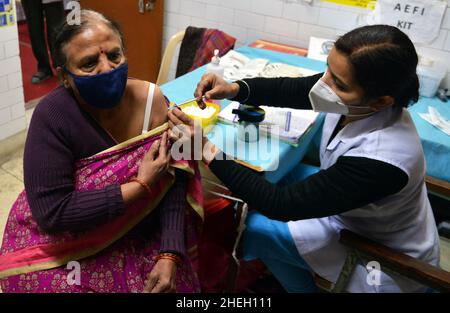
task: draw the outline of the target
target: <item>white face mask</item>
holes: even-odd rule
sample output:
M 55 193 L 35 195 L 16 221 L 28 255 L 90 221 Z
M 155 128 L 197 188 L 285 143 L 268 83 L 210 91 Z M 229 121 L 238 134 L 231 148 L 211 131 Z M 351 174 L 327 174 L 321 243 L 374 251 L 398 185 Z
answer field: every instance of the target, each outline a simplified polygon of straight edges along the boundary
M 320 78 L 315 85 L 314 85 L 309 94 L 309 98 L 311 102 L 314 111 L 319 112 L 334 113 L 344 115 L 351 117 L 367 116 L 372 114 L 376 112 L 365 113 L 361 114 L 349 114 L 349 108 L 362 109 L 373 109 L 368 106 L 355 106 L 345 105 L 336 93 Z

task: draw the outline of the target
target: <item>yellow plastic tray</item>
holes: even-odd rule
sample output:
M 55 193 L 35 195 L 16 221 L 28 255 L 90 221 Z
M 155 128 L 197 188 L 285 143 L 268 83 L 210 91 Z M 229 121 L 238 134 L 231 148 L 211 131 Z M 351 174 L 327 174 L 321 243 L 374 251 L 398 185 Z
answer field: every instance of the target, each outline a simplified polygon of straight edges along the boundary
M 220 106 L 214 103 L 210 102 L 205 102 L 206 106 L 208 107 L 212 107 L 215 109 L 215 113 L 210 117 L 208 118 L 204 118 L 197 116 L 189 114 L 186 114 L 189 116 L 194 119 L 201 121 L 201 125 L 203 129 L 211 125 L 216 123 L 218 115 L 220 111 Z M 180 106 L 180 107 L 182 111 L 184 107 L 195 105 L 199 106 L 195 100 L 184 104 Z

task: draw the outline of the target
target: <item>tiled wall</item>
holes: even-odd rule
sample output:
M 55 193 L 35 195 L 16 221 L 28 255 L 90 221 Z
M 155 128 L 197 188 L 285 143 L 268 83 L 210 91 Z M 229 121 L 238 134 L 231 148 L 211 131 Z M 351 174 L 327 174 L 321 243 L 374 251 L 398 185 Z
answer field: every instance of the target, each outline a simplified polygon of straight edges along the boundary
M 164 48 L 172 35 L 190 25 L 199 27 L 218 28 L 237 38 L 237 47 L 244 44 L 250 43 L 257 39 L 265 39 L 287 44 L 308 48 L 309 36 L 334 38 L 364 23 L 365 17 L 369 11 L 361 9 L 313 0 L 190 0 L 165 0 Z M 420 53 L 443 60 L 446 64 L 450 64 L 450 0 L 448 0 L 448 5 L 439 36 L 430 46 L 416 47 Z M 174 77 L 178 54 L 176 54 L 171 67 L 170 78 Z M 450 74 L 448 73 L 443 85 L 450 89 Z M 308 2 L 312 2 L 311 6 Z
M 17 25 L 0 28 L 0 140 L 16 134 L 26 128 L 26 122 L 24 104 L 24 97 L 21 70 L 21 65 L 19 55 L 19 42 Z

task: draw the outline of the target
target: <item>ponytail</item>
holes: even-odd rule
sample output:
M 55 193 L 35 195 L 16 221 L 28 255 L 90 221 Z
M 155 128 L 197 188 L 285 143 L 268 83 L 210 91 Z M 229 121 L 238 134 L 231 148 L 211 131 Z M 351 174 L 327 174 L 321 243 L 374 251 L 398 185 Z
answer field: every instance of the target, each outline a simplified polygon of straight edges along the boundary
M 406 88 L 400 95 L 396 97 L 396 105 L 402 107 L 408 107 L 408 106 L 417 102 L 419 98 L 419 79 L 416 73 L 409 84 Z

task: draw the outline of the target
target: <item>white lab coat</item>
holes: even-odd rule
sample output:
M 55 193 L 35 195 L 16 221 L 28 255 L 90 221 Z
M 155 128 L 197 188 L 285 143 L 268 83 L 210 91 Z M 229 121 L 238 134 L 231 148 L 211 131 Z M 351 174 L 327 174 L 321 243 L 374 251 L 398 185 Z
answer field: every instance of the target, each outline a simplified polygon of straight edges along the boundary
M 420 140 L 408 111 L 394 108 L 390 108 L 363 119 L 351 123 L 345 126 L 327 146 L 329 139 L 340 118 L 339 114 L 327 114 L 324 124 L 320 150 L 321 168 L 326 169 L 333 165 L 340 156 L 364 157 L 389 163 L 403 170 L 409 177 L 407 185 L 397 193 L 365 206 L 334 216 L 323 218 L 288 222 L 288 226 L 300 254 L 315 272 L 330 281 L 336 282 L 347 255 L 346 248 L 338 242 L 340 229 L 345 228 L 399 251 L 435 265 L 439 263 L 439 238 L 425 186 L 425 163 Z M 355 270 L 347 288 L 351 292 L 409 292 L 424 291 L 423 287 L 402 277 L 385 273 L 381 267 L 380 286 L 367 282 L 369 271 L 364 264 L 359 264 Z

